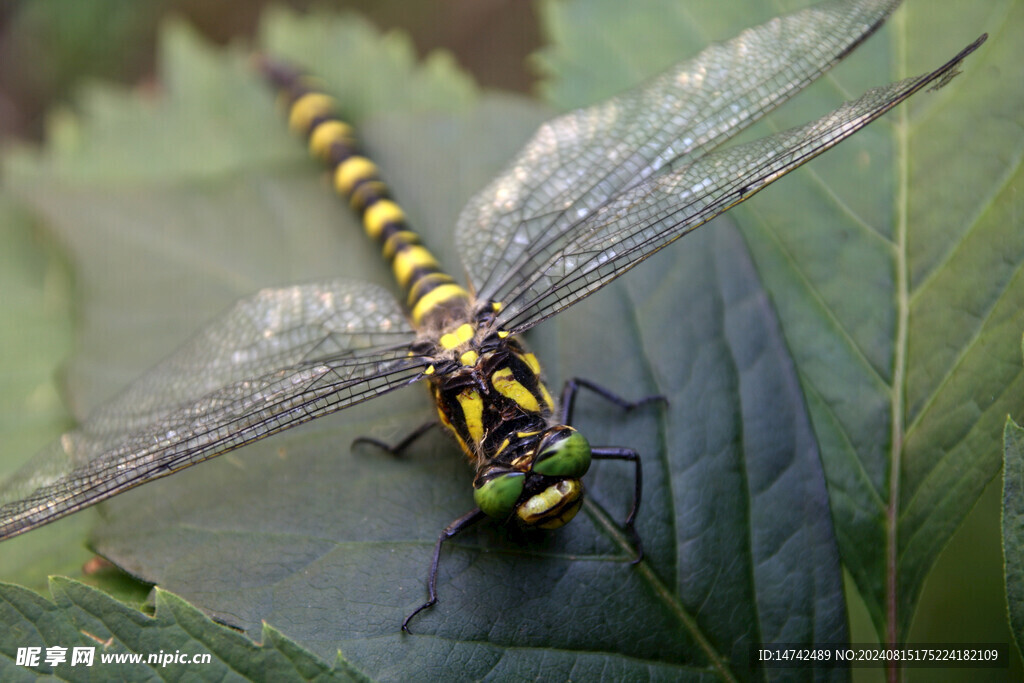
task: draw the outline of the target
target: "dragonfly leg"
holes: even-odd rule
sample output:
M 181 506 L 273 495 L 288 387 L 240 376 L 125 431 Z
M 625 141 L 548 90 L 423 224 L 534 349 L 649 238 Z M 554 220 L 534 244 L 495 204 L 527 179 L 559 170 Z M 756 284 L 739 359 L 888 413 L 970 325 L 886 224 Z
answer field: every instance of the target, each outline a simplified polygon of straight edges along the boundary
M 405 618 L 401 626 L 402 631 L 411 634 L 408 623 L 420 612 L 431 607 L 437 603 L 437 581 L 440 555 L 443 543 L 482 519 L 486 516 L 478 507 L 451 522 L 441 533 L 436 542 L 430 566 L 427 583 L 428 593 L 428 599 Z
M 638 453 L 634 449 L 613 447 L 591 448 L 591 457 L 595 459 L 632 461 L 635 467 L 635 487 L 633 505 L 624 523 L 623 527 L 632 538 L 636 552 L 631 564 L 638 564 L 643 558 L 644 552 L 641 538 L 635 528 L 635 522 L 642 498 L 642 464 Z
M 661 395 L 652 395 L 644 397 L 636 401 L 629 401 L 597 384 L 581 378 L 573 378 L 566 382 L 561 395 L 561 413 L 560 418 L 563 424 L 571 424 L 576 395 L 581 388 L 585 388 L 627 411 L 649 403 L 659 401 L 667 403 L 667 398 Z
M 632 461 L 635 467 L 635 488 L 633 505 L 623 525 L 624 530 L 631 535 L 636 549 L 636 555 L 631 564 L 640 563 L 644 553 L 641 539 L 635 528 L 635 522 L 642 498 L 642 465 L 638 453 L 633 449 L 613 447 L 592 448 L 591 455 L 595 459 Z M 668 402 L 666 397 L 659 395 L 646 396 L 636 401 L 629 401 L 594 383 L 580 378 L 574 378 L 565 383 L 561 397 L 561 419 L 563 424 L 571 424 L 575 403 L 575 397 L 581 388 L 585 388 L 627 411 L 652 402 Z
M 405 449 L 432 428 L 437 425 L 437 421 L 430 421 L 420 425 L 415 429 L 396 443 L 390 444 L 382 440 L 364 436 L 358 437 L 351 442 L 351 448 L 359 444 L 367 444 L 378 448 L 392 455 L 398 456 L 402 454 Z

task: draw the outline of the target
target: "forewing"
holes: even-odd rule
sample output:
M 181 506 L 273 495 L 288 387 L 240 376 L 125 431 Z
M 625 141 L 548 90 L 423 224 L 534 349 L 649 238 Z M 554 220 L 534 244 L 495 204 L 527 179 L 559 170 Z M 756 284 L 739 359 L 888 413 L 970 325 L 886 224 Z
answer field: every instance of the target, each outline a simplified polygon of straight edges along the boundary
M 928 74 L 867 91 L 860 99 L 847 103 L 815 122 L 746 144 L 711 152 L 681 167 L 649 179 L 628 190 L 577 223 L 573 229 L 539 237 L 522 252 L 527 265 L 507 280 L 498 297 L 504 305 L 497 322 L 512 332 L 520 332 L 592 293 L 659 249 L 749 197 L 792 170 L 844 140 L 916 92 L 934 82 L 941 86 L 957 73 L 958 63 L 984 41 L 984 35 L 945 65 Z
M 160 364 L 144 374 L 115 399 L 99 408 L 78 428 L 64 435 L 0 486 L 0 541 L 98 502 L 120 492 L 223 453 L 289 427 L 344 408 L 419 379 L 429 362 L 408 352 L 415 335 L 394 299 L 382 288 L 362 282 L 331 280 L 326 282 L 264 290 L 240 302 Z
M 511 279 L 532 266 L 535 244 L 576 233 L 587 217 L 629 188 L 642 183 L 669 165 L 677 167 L 721 144 L 808 85 L 880 26 L 900 0 L 864 0 L 823 3 L 776 19 L 747 30 L 728 42 L 711 45 L 693 59 L 675 66 L 643 86 L 595 106 L 566 114 L 545 124 L 503 172 L 471 200 L 461 214 L 456 229 L 456 241 L 466 271 L 479 299 L 503 301 Z

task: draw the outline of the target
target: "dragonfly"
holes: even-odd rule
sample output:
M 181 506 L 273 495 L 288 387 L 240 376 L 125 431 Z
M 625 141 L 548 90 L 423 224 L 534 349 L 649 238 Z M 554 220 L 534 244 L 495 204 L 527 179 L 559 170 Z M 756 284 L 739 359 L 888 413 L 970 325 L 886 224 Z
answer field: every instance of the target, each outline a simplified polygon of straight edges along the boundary
M 628 410 L 659 397 L 630 401 L 586 379 L 569 380 L 556 401 L 537 360 L 520 339 L 523 333 L 597 291 L 656 252 L 857 132 L 920 90 L 944 85 L 987 37 L 983 35 L 934 71 L 871 90 L 812 123 L 730 148 L 721 145 L 841 61 L 882 24 L 900 0 L 830 1 L 780 17 L 709 48 L 635 89 L 591 107 L 567 113 L 544 124 L 500 174 L 470 200 L 455 225 L 455 240 L 468 281 L 462 285 L 444 269 L 414 231 L 376 166 L 360 148 L 352 128 L 339 117 L 334 100 L 300 70 L 269 58 L 256 58 L 257 68 L 287 102 L 289 125 L 306 139 L 312 155 L 326 164 L 337 192 L 346 199 L 391 269 L 404 301 L 375 285 L 341 278 L 262 291 L 245 299 L 24 466 L 0 487 L 0 541 L 13 537 L 131 489 L 287 429 L 413 384 L 425 383 L 434 401 L 438 422 L 472 464 L 474 508 L 445 527 L 435 542 L 427 579 L 427 598 L 401 625 L 437 602 L 438 567 L 444 542 L 486 518 L 530 529 L 555 529 L 574 519 L 584 499 L 583 479 L 594 461 L 617 459 L 634 467 L 634 502 L 622 526 L 633 540 L 639 562 L 643 549 L 634 527 L 643 494 L 640 454 L 629 448 L 593 446 L 572 424 L 576 393 L 586 389 Z M 395 452 L 409 446 L 430 424 L 394 445 L 380 444 Z

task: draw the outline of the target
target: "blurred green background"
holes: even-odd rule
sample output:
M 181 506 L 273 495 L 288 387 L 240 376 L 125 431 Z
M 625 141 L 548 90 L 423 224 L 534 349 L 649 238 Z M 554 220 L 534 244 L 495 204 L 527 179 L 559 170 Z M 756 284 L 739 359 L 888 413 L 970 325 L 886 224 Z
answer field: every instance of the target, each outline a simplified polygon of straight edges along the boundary
M 228 0 L 212 3 L 201 0 L 89 0 L 8 0 L 0 4 L 0 143 L 42 141 L 47 112 L 58 106 L 74 106 L 74 93 L 83 81 L 93 79 L 112 81 L 143 89 L 153 88 L 155 41 L 160 21 L 170 15 L 184 18 L 211 42 L 221 44 L 248 39 L 257 27 L 264 0 Z M 401 0 L 319 1 L 316 6 L 355 9 L 384 29 L 400 28 L 411 36 L 420 55 L 439 48 L 452 52 L 458 62 L 486 88 L 530 92 L 535 81 L 527 57 L 544 43 L 533 3 L 516 0 L 446 0 L 442 2 L 409 2 Z M 911 633 L 913 642 L 1010 642 L 1001 571 L 1002 560 L 999 535 L 1000 482 L 994 480 L 943 553 L 927 581 Z M 1020 658 L 1012 645 L 1014 665 L 1010 670 L 908 670 L 906 680 L 1021 680 Z M 870 621 L 848 580 L 853 641 L 868 642 L 875 640 Z M 856 670 L 856 679 L 882 680 L 881 670 Z M 301 9 L 315 3 L 305 0 L 282 3 Z
M 442 2 L 409 2 L 405 0 L 295 0 L 273 3 L 264 0 L 225 0 L 213 3 L 202 0 L 89 0 L 6 0 L 0 4 L 0 136 L 39 139 L 46 111 L 55 104 L 72 101 L 76 86 L 84 79 L 100 79 L 144 86 L 151 81 L 154 70 L 155 42 L 160 21 L 169 15 L 184 18 L 211 42 L 218 44 L 247 40 L 254 34 L 263 8 L 272 3 L 303 9 L 311 6 L 355 10 L 384 29 L 400 28 L 411 36 L 420 55 L 439 48 L 447 50 L 486 87 L 523 92 L 530 90 L 533 79 L 526 65 L 526 56 L 541 45 L 541 35 L 532 3 L 515 0 L 446 0 Z

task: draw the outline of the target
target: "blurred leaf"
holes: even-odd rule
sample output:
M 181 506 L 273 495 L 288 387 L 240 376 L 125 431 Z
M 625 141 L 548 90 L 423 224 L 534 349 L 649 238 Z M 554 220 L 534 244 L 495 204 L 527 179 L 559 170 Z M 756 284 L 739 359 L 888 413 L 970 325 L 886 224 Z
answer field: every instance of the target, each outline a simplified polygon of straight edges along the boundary
M 147 63 L 146 46 L 152 43 L 156 19 L 167 3 L 153 0 L 127 4 L 114 0 L 96 0 L 86 3 L 75 0 L 38 0 L 19 3 L 12 13 L 1 50 L 9 64 L 31 64 L 31 68 L 21 68 L 18 73 L 21 89 L 27 89 L 37 96 L 65 96 L 67 88 L 86 76 L 116 78 L 139 76 L 139 65 Z
M 1004 437 L 1003 512 L 1003 546 L 1007 601 L 1011 627 L 1018 649 L 1024 649 L 1024 430 L 1011 420 L 1007 420 Z
M 449 53 L 436 50 L 419 62 L 409 38 L 396 30 L 380 35 L 369 22 L 354 14 L 337 15 L 321 14 L 312 17 L 271 9 L 263 19 L 261 34 L 262 47 L 275 56 L 286 59 L 309 70 L 325 82 L 333 84 L 339 89 L 331 93 L 344 105 L 346 115 L 352 120 L 361 120 L 374 113 L 390 111 L 430 111 L 451 112 L 463 110 L 474 102 L 477 94 L 472 79 L 458 69 Z
M 71 345 L 71 327 L 68 321 L 69 310 L 67 269 L 50 245 L 42 245 L 29 214 L 17 208 L 8 196 L 0 195 L 0 287 L 5 294 L 0 300 L 0 315 L 5 320 L 16 320 L 18 324 L 0 326 L 0 343 L 11 358 L 18 358 L 18 364 L 3 364 L 2 373 L 4 391 L 0 397 L 0 425 L 5 437 L 0 443 L 0 466 L 3 472 L 9 471 L 8 459 L 43 436 L 68 426 L 52 376 L 52 367 L 55 361 L 68 353 Z
M 52 247 L 42 242 L 29 214 L 19 208 L 4 194 L 0 199 L 0 309 L 0 319 L 10 322 L 0 326 L 0 345 L 7 360 L 0 368 L 0 467 L 0 478 L 9 473 L 32 452 L 69 425 L 55 382 L 54 367 L 71 349 L 69 286 L 67 269 Z M 91 521 L 87 514 L 34 534 L 12 540 L 0 555 L 0 574 L 42 591 L 49 573 L 74 573 L 90 554 L 80 547 L 79 540 Z
M 949 2 L 938 13 L 926 3 L 908 3 L 878 36 L 801 97 L 769 118 L 766 127 L 776 131 L 809 119 L 868 87 L 931 69 L 986 30 L 992 39 L 964 65 L 964 74 L 939 92 L 926 94 L 733 212 L 779 314 L 786 341 L 794 355 L 824 461 L 842 558 L 854 577 L 881 638 L 906 636 L 924 577 L 949 538 L 999 468 L 999 428 L 1007 414 L 1024 415 L 1024 383 L 1016 337 L 1024 323 L 1024 233 L 1019 228 L 1022 177 L 1024 74 L 1014 51 L 1024 36 L 1024 3 L 998 0 L 983 3 Z M 558 75 L 546 89 L 564 107 L 603 97 L 609 87 L 639 80 L 673 60 L 675 53 L 729 35 L 722 27 L 738 14 L 751 23 L 774 9 L 756 2 L 685 4 L 645 0 L 643 14 L 632 3 L 629 17 L 617 22 L 588 3 L 548 3 L 543 6 L 558 43 L 541 57 L 545 70 Z M 644 13 L 660 17 L 656 32 L 679 37 L 664 44 L 631 27 Z M 617 66 L 591 70 L 598 51 L 622 55 Z M 889 547 L 896 549 L 897 575 L 886 572 Z

